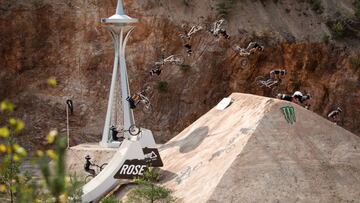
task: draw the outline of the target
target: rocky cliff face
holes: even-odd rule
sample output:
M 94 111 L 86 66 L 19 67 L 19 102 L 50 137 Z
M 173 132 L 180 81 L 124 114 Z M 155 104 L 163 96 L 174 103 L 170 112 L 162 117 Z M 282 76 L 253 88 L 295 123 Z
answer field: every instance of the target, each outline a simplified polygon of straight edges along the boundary
M 183 129 L 208 110 L 222 98 L 233 92 L 243 92 L 271 96 L 269 91 L 254 87 L 253 80 L 260 75 L 267 75 L 273 68 L 285 68 L 288 72 L 282 84 L 284 93 L 290 93 L 296 90 L 307 91 L 312 95 L 311 110 L 324 116 L 335 107 L 341 106 L 344 111 L 340 124 L 356 134 L 360 135 L 360 74 L 358 53 L 360 41 L 356 24 L 354 15 L 354 7 L 351 0 L 338 1 L 334 0 L 321 1 L 321 9 L 315 9 L 306 1 L 287 0 L 271 1 L 230 1 L 180 0 L 176 1 L 164 0 L 129 0 L 125 2 L 126 13 L 140 20 L 128 44 L 126 55 L 132 92 L 136 92 L 146 83 L 154 84 L 155 90 L 151 98 L 154 110 L 151 115 L 136 111 L 135 115 L 139 124 L 154 131 L 157 142 L 165 142 Z M 106 30 L 100 23 L 100 18 L 112 15 L 116 6 L 116 1 L 102 1 L 98 0 L 84 1 L 59 1 L 45 0 L 17 1 L 3 0 L 0 4 L 0 68 L 0 99 L 9 98 L 17 104 L 17 116 L 25 120 L 27 124 L 25 138 L 20 140 L 27 146 L 37 146 L 50 128 L 57 128 L 65 132 L 65 99 L 70 98 L 74 100 L 75 111 L 71 119 L 71 145 L 87 141 L 98 141 L 103 127 L 113 62 L 113 49 L 111 40 Z M 196 34 L 191 41 L 194 53 L 188 58 L 178 35 L 184 32 L 182 25 L 203 24 L 207 29 L 220 14 L 227 18 L 226 28 L 231 36 L 229 40 L 214 37 L 205 30 Z M 166 66 L 159 77 L 150 77 L 149 72 L 153 63 L 163 55 L 179 54 L 185 57 L 185 66 Z M 234 45 L 246 46 L 253 39 L 265 44 L 265 51 L 251 56 L 245 61 L 232 50 Z M 339 30 L 330 29 L 340 19 L 346 19 L 344 26 L 345 34 L 340 38 L 330 37 L 330 43 L 325 43 L 328 36 L 336 36 Z M 56 77 L 58 84 L 55 88 L 47 87 L 46 80 L 50 77 Z M 166 82 L 167 88 L 157 87 Z

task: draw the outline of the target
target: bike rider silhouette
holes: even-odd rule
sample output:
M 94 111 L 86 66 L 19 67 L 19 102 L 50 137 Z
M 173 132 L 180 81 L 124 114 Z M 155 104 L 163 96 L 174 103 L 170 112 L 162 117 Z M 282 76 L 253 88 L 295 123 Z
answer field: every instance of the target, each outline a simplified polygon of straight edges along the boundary
M 91 157 L 88 155 L 86 155 L 85 158 L 86 161 L 84 165 L 84 170 L 94 176 L 95 176 L 95 170 L 90 168 L 92 166 L 94 166 L 94 164 L 90 162 Z
M 138 103 L 139 103 L 141 99 L 139 95 L 140 94 L 135 94 L 131 97 L 127 97 L 126 101 L 127 100 L 129 102 L 130 106 L 131 109 L 135 109 L 136 108 Z
M 117 141 L 121 140 L 119 139 L 125 139 L 123 137 L 119 137 L 117 136 L 119 132 L 116 128 L 115 126 L 111 126 L 110 131 L 111 131 L 112 139 L 112 140 Z

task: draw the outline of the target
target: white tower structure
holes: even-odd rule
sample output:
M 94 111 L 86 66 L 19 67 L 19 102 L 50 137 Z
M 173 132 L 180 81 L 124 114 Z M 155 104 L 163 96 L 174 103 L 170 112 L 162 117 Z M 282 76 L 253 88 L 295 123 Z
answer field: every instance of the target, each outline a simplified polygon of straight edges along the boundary
M 135 27 L 130 25 L 139 21 L 134 18 L 129 17 L 124 13 L 123 4 L 122 0 L 118 0 L 116 11 L 114 15 L 108 18 L 104 18 L 100 21 L 108 27 L 106 27 L 110 32 L 114 44 L 115 54 L 111 84 L 109 95 L 107 110 L 103 132 L 102 136 L 102 140 L 100 141 L 100 145 L 106 147 L 119 147 L 120 143 L 121 142 L 112 140 L 111 131 L 111 126 L 115 126 L 122 120 L 122 126 L 124 130 L 128 130 L 130 126 L 135 124 L 133 112 L 129 105 L 128 101 L 126 99 L 130 94 L 128 78 L 125 57 L 125 50 L 126 44 L 131 33 L 134 28 Z M 121 119 L 117 113 L 116 107 L 119 106 L 120 102 L 115 95 L 121 90 L 121 95 L 122 112 L 123 118 Z M 124 137 L 129 139 L 129 132 L 124 131 Z M 120 77 L 120 83 L 118 82 Z

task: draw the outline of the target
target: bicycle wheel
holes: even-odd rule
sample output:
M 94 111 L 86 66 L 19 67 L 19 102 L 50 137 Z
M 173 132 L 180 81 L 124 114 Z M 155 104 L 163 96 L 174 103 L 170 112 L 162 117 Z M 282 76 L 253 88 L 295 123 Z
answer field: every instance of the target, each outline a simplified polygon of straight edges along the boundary
M 103 164 L 99 167 L 101 172 L 108 164 L 109 163 L 105 163 Z
M 129 129 L 129 133 L 132 135 L 137 135 L 141 132 L 140 128 L 135 125 L 131 125 Z
M 145 94 L 149 96 L 153 93 L 153 89 L 152 85 L 148 84 L 145 84 L 143 88 L 143 90 L 145 93 Z
M 249 59 L 247 58 L 242 58 L 240 61 L 240 66 L 243 68 L 247 68 L 250 63 L 249 64 Z
M 266 80 L 265 79 L 263 76 L 260 76 L 256 77 L 253 83 L 253 84 L 257 86 L 262 86 L 260 87 L 264 86 L 262 82 Z
M 85 180 L 85 183 L 89 182 L 92 178 L 93 180 L 93 176 L 92 175 L 88 175 L 87 177 L 86 175 L 84 182 Z
M 148 114 L 152 112 L 152 107 L 150 103 L 146 104 L 145 104 L 142 109 L 142 111 L 146 114 Z

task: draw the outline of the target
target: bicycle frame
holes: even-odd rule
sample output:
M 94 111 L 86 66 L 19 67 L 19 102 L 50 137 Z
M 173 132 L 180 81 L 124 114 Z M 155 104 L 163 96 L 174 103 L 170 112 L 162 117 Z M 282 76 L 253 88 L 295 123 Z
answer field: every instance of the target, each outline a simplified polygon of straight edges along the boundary
M 176 58 L 175 55 L 172 55 L 168 57 L 163 60 L 164 63 L 168 62 L 172 63 L 170 62 L 176 62 L 180 60 Z
M 275 85 L 278 84 L 279 81 L 277 80 L 272 79 L 270 78 L 271 79 L 260 81 L 259 81 L 262 87 L 263 86 L 267 86 L 265 87 L 270 88 Z

